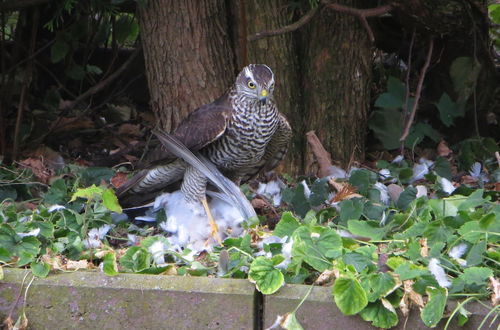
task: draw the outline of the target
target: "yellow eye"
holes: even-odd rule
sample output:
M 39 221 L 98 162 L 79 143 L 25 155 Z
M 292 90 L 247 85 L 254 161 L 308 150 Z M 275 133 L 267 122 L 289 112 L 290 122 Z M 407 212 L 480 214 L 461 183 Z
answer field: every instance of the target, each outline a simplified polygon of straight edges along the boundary
M 255 83 L 251 82 L 253 81 L 248 81 L 248 87 L 252 89 L 255 89 L 256 87 Z

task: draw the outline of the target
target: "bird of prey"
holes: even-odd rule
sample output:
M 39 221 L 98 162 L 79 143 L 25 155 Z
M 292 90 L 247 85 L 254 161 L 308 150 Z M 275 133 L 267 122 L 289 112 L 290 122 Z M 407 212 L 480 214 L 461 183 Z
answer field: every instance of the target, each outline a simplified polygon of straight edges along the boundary
M 213 102 L 202 106 L 192 112 L 180 124 L 172 135 L 177 140 L 193 152 L 199 154 L 210 161 L 227 177 L 237 184 L 247 181 L 262 171 L 268 171 L 274 168 L 285 156 L 292 133 L 288 121 L 278 110 L 273 98 L 275 83 L 274 72 L 265 64 L 249 64 L 239 73 L 233 86 L 224 94 Z M 181 182 L 180 188 L 187 202 L 192 203 L 201 202 L 206 210 L 212 230 L 212 236 L 218 237 L 217 226 L 210 214 L 206 198 L 207 177 L 197 169 L 176 156 L 170 151 L 162 147 L 151 152 L 148 156 L 144 168 L 116 191 L 118 196 L 126 205 L 134 196 L 167 189 L 174 189 L 175 185 Z

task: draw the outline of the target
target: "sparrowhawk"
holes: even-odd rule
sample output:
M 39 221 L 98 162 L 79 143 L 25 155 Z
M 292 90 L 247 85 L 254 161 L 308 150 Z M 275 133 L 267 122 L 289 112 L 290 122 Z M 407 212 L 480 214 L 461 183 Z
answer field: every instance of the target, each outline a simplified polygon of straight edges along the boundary
M 285 156 L 292 133 L 288 121 L 278 110 L 273 98 L 275 83 L 274 73 L 268 66 L 261 64 L 249 64 L 239 73 L 233 86 L 224 94 L 212 103 L 202 106 L 190 113 L 180 124 L 172 135 L 190 150 L 199 153 L 210 161 L 226 176 L 238 184 L 249 180 L 263 170 L 268 171 L 274 168 Z M 188 202 L 206 202 L 205 194 L 207 179 L 202 173 L 163 148 L 159 148 L 149 154 L 144 168 L 118 189 L 117 194 L 122 202 L 134 195 L 147 193 L 171 187 L 182 180 L 180 188 Z

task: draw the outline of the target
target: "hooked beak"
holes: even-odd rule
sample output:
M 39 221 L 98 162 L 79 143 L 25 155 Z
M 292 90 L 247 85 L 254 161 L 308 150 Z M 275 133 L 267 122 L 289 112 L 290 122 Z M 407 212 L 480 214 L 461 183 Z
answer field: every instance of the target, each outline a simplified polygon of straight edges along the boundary
M 259 98 L 261 102 L 265 103 L 268 97 L 268 91 L 266 89 L 262 89 L 260 92 L 260 96 Z

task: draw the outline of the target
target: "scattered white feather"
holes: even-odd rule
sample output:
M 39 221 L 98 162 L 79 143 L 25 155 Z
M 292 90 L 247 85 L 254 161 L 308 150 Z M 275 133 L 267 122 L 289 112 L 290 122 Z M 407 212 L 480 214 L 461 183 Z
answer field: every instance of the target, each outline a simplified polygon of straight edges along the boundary
M 35 236 L 35 237 L 39 235 L 40 231 L 40 228 L 35 228 L 37 229 L 34 229 L 26 233 L 17 233 L 18 236 L 23 237 L 31 236 Z
M 331 174 L 327 177 L 330 178 L 336 178 L 345 179 L 347 176 L 347 172 L 343 169 L 337 166 L 331 166 L 329 171 L 330 173 Z
M 82 240 L 86 248 L 97 248 L 101 246 L 102 242 L 101 240 L 102 240 L 111 228 L 111 226 L 107 224 L 98 228 L 94 228 L 89 231 L 86 239 Z
M 383 168 L 385 169 L 380 169 L 378 173 L 382 179 L 382 180 L 387 181 L 391 183 L 395 183 L 397 180 L 394 178 L 393 177 L 389 169 Z
M 127 239 L 128 239 L 127 243 L 128 245 L 133 246 L 137 244 L 138 242 L 138 236 L 133 234 L 127 234 Z
M 299 183 L 303 185 L 304 189 L 304 195 L 306 199 L 310 199 L 309 198 L 311 194 L 311 191 L 306 182 L 304 181 L 306 180 L 303 180 Z
M 401 155 L 399 155 L 393 159 L 391 163 L 399 163 L 403 161 L 404 159 L 405 158 Z
M 385 226 L 386 221 L 387 219 L 387 215 L 385 211 L 384 211 L 382 215 L 382 217 L 379 223 L 379 226 Z
M 425 175 L 429 173 L 429 169 L 431 165 L 432 167 L 433 162 L 428 160 L 424 158 L 420 158 L 419 163 L 415 163 L 413 167 L 413 175 L 410 181 L 412 183 L 419 180 L 424 179 Z
M 189 249 L 195 253 L 205 250 L 211 250 L 215 241 L 211 236 L 211 228 L 203 206 L 198 202 L 187 202 L 184 197 L 181 191 L 159 195 L 154 204 L 157 209 L 162 208 L 166 211 L 167 220 L 159 224 L 160 228 L 169 234 L 168 240 L 176 250 Z M 237 208 L 215 197 L 209 204 L 211 212 L 219 228 L 219 233 L 222 240 L 230 236 L 237 236 L 241 234 L 243 230 L 241 223 L 245 220 Z
M 148 251 L 152 254 L 154 262 L 158 265 L 162 265 L 166 263 L 165 262 L 164 256 L 167 251 L 167 246 L 161 241 L 159 240 L 154 243 L 148 248 Z
M 428 265 L 429 270 L 435 278 L 439 285 L 444 288 L 446 287 L 450 287 L 451 283 L 447 277 L 447 276 L 440 264 L 439 260 L 435 258 L 432 258 L 429 262 L 429 267 Z
M 489 182 L 489 179 L 486 173 L 482 172 L 482 167 L 481 163 L 477 162 L 475 162 L 471 167 L 471 168 L 469 171 L 470 176 L 471 176 L 481 182 Z
M 380 193 L 380 201 L 387 205 L 389 204 L 390 198 L 388 193 L 388 189 L 386 185 L 380 182 L 376 182 L 374 185 L 374 188 L 378 190 Z
M 414 187 L 418 190 L 417 191 L 416 198 L 420 198 L 421 197 L 426 196 L 428 195 L 428 191 L 426 187 L 422 185 L 418 185 Z
M 440 178 L 439 176 L 438 181 L 441 186 L 443 191 L 449 195 L 456 189 L 453 185 L 448 179 L 441 177 Z
M 281 324 L 285 317 L 284 315 L 277 315 L 277 317 L 275 321 L 270 327 L 266 328 L 266 330 L 270 330 L 274 329 L 281 328 Z
M 460 258 L 466 253 L 466 252 L 468 248 L 467 244 L 463 243 L 462 243 L 455 246 L 449 251 L 448 255 L 456 261 L 462 266 L 466 266 L 467 264 L 466 260 Z
M 266 183 L 259 183 L 259 186 L 256 193 L 264 196 L 271 200 L 274 206 L 277 207 L 281 204 L 282 194 L 281 196 L 281 191 L 284 187 L 284 183 L 280 180 L 273 180 Z
M 481 174 L 481 170 L 482 168 L 481 163 L 477 162 L 475 162 L 471 167 L 469 171 L 470 176 L 477 178 L 479 178 Z
M 53 205 L 48 208 L 48 212 L 50 213 L 64 209 L 66 209 L 66 207 L 61 205 L 55 204 Z

